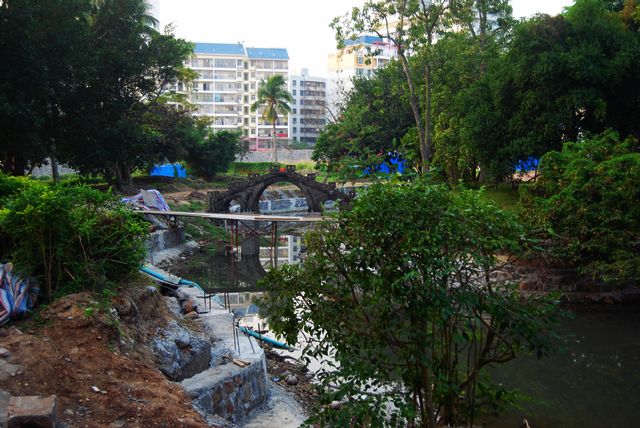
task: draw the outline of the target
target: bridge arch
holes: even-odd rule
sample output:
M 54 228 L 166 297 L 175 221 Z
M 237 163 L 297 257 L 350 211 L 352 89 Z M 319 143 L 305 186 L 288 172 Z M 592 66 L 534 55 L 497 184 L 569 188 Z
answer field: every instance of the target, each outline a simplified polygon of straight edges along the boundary
M 280 178 L 276 176 L 272 176 L 262 181 L 254 187 L 247 200 L 248 211 L 257 212 L 259 211 L 259 203 L 262 196 L 267 189 L 274 184 L 280 182 L 287 182 L 293 185 L 302 192 L 307 202 L 308 210 L 309 212 L 320 211 L 317 206 L 313 194 L 307 186 L 302 185 L 289 177 Z
M 259 212 L 259 199 L 267 188 L 277 182 L 288 182 L 299 188 L 303 192 L 308 203 L 308 212 L 321 212 L 323 203 L 329 200 L 340 200 L 343 204 L 347 203 L 353 198 L 353 194 L 345 194 L 336 189 L 335 183 L 326 184 L 318 182 L 315 174 L 308 174 L 304 176 L 295 172 L 295 166 L 289 166 L 284 170 L 274 169 L 269 173 L 264 175 L 250 174 L 248 179 L 230 186 L 228 190 L 224 192 L 217 191 L 209 192 L 209 212 L 228 212 L 231 200 L 235 200 L 240 203 L 241 211 Z

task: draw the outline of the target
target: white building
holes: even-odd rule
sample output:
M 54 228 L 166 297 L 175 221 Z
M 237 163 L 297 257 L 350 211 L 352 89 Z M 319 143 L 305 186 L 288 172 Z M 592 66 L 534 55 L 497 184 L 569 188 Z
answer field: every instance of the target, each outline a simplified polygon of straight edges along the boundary
M 392 43 L 380 37 L 367 35 L 345 42 L 345 48 L 328 55 L 328 63 L 327 98 L 329 109 L 333 114 L 337 114 L 345 95 L 353 86 L 352 81 L 353 77 L 371 77 L 376 69 L 383 67 L 392 59 L 397 56 L 397 49 Z
M 241 130 L 244 137 L 252 142 L 251 150 L 268 150 L 271 143 L 272 125 L 261 118 L 261 110 L 252 113 L 250 108 L 257 98 L 257 91 L 260 81 L 276 74 L 282 75 L 287 82 L 289 57 L 285 48 L 245 48 L 242 44 L 196 43 L 193 56 L 188 65 L 199 75 L 193 84 L 192 90 L 189 94 L 189 99 L 197 108 L 195 115 L 211 117 L 214 130 Z M 276 137 L 282 141 L 287 141 L 289 137 L 288 131 L 289 121 L 287 116 L 276 122 Z M 177 90 L 182 91 L 185 89 L 179 86 Z
M 289 133 L 291 140 L 311 145 L 316 143 L 319 133 L 326 124 L 326 114 L 327 94 L 326 89 L 327 83 L 325 78 L 317 77 L 312 77 L 308 75 L 308 69 L 302 69 L 299 75 L 291 75 L 289 81 L 289 91 L 293 96 L 292 111 L 290 116 Z

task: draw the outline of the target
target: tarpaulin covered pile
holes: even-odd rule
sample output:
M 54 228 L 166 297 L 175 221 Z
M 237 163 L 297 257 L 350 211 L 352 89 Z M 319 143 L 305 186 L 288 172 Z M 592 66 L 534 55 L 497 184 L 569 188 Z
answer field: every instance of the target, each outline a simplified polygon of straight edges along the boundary
M 39 290 L 36 284 L 28 278 L 24 279 L 12 271 L 12 266 L 10 263 L 0 264 L 0 325 L 4 324 L 12 318 L 19 318 L 25 315 L 29 309 L 33 308 L 36 302 Z
M 139 209 L 150 210 L 169 211 L 170 209 L 160 192 L 154 189 L 146 190 L 140 189 L 140 193 L 134 196 L 122 199 L 121 202 Z

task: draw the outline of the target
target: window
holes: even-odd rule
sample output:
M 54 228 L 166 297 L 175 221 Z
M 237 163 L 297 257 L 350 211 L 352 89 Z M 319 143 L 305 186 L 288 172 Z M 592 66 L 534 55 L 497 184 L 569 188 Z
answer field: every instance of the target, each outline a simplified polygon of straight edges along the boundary
M 292 80 L 292 86 L 296 86 L 297 83 L 296 80 Z
M 294 117 L 292 120 L 294 121 L 291 123 L 296 124 L 297 122 L 297 118 Z M 301 122 L 302 124 L 302 119 Z
M 255 101 L 256 100 L 256 96 L 255 95 L 251 95 L 251 101 Z
M 293 108 L 293 114 L 297 114 L 297 109 L 295 108 Z
M 255 90 L 256 85 L 254 84 L 256 83 L 251 83 L 250 88 L 252 89 L 250 90 Z
M 245 72 L 244 75 L 244 80 L 248 80 L 249 78 L 249 74 Z
M 208 83 L 203 83 L 202 86 L 202 90 L 207 91 L 211 90 L 210 89 L 210 84 Z
M 295 133 L 297 132 L 297 127 L 293 127 L 292 129 L 294 134 Z
M 254 124 L 256 119 L 254 118 L 256 117 L 251 117 L 251 123 Z
M 248 85 L 246 84 L 244 84 L 244 92 L 248 92 Z
M 300 92 L 300 96 L 304 96 L 305 95 L 305 91 L 301 90 Z
M 364 64 L 364 57 L 362 56 L 357 56 L 357 64 L 361 64 L 360 65 Z
M 294 95 L 296 95 L 296 91 L 294 88 L 292 91 L 292 95 L 296 96 Z

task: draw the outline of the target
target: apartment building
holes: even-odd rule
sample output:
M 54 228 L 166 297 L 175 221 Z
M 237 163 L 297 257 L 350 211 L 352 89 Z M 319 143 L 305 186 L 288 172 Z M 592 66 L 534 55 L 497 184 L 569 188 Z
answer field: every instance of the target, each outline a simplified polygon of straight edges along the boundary
M 392 59 L 397 56 L 397 51 L 395 46 L 387 40 L 376 36 L 365 35 L 353 40 L 347 40 L 344 48 L 328 55 L 327 101 L 330 110 L 335 114 L 345 94 L 353 87 L 352 82 L 353 77 L 371 77 L 376 69 L 383 67 Z
M 309 76 L 308 69 L 302 69 L 299 75 L 291 75 L 289 81 L 289 91 L 292 95 L 293 99 L 292 106 L 292 111 L 290 115 L 289 134 L 292 141 L 304 143 L 311 145 L 315 143 L 321 130 L 326 124 L 326 96 L 327 94 L 326 89 L 327 83 L 325 78 Z
M 245 48 L 242 44 L 206 43 L 196 43 L 193 56 L 188 64 L 198 75 L 188 96 L 191 103 L 197 107 L 195 115 L 211 117 L 214 130 L 240 130 L 245 138 L 252 142 L 252 150 L 268 150 L 271 143 L 272 125 L 262 119 L 262 108 L 252 113 L 250 108 L 257 98 L 257 92 L 260 81 L 276 74 L 282 75 L 287 82 L 289 57 L 286 49 L 278 48 Z M 276 138 L 282 141 L 287 141 L 289 137 L 289 117 L 283 117 L 276 124 Z M 179 92 L 185 89 L 179 86 Z

